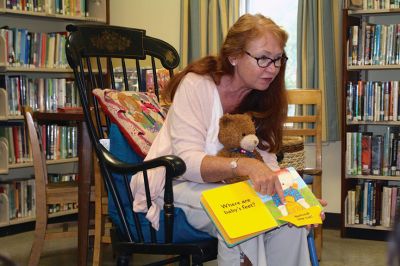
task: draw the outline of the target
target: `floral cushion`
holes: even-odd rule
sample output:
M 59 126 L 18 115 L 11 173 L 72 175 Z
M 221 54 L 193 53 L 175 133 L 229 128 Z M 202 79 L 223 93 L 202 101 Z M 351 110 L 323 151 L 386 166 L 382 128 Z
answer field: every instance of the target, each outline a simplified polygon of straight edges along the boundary
M 96 97 L 106 115 L 110 118 L 112 122 L 116 124 L 128 142 L 136 153 L 140 156 L 144 158 L 147 154 L 152 143 L 159 131 L 165 118 L 165 113 L 159 104 L 155 95 L 150 93 L 131 91 L 120 91 L 108 89 L 96 89 L 92 91 Z

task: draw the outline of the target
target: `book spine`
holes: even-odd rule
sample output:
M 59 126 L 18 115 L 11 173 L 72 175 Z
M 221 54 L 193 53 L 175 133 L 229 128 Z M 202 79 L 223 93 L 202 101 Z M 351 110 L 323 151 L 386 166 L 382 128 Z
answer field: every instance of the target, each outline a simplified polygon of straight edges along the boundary
M 372 149 L 372 174 L 375 175 L 381 175 L 382 171 L 382 162 L 383 142 L 383 136 L 381 135 L 375 135 L 373 136 L 372 137 L 372 145 L 371 143 Z
M 363 175 L 367 175 L 371 174 L 371 163 L 372 149 L 371 151 L 372 146 L 371 145 L 372 133 L 367 132 L 363 132 L 365 133 L 362 133 L 362 153 L 361 157 L 362 165 L 362 173 Z

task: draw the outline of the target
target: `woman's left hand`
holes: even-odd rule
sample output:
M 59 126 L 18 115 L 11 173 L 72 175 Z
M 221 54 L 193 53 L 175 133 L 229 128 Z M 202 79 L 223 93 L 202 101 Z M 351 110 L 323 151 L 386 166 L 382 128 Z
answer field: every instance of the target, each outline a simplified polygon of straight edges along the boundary
M 326 200 L 322 199 L 318 199 L 318 200 L 322 206 L 322 207 L 326 207 L 328 204 Z M 319 226 L 319 224 L 316 224 L 312 225 L 307 225 L 307 230 L 310 230 L 311 228 L 315 228 Z M 324 221 L 326 217 L 325 216 L 324 210 L 323 212 L 322 210 L 320 214 L 322 221 Z

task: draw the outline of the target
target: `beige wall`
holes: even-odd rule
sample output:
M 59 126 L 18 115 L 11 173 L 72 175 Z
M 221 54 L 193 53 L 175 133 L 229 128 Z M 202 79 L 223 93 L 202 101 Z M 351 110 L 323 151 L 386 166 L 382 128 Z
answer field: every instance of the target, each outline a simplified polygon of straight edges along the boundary
M 179 43 L 180 39 L 180 0 L 110 0 L 110 24 L 115 25 L 140 28 L 145 29 L 149 35 L 165 40 L 174 46 L 179 53 L 180 47 Z M 323 177 L 322 188 L 323 198 L 327 200 L 329 204 L 325 211 L 332 213 L 340 213 L 340 197 L 341 185 L 340 170 L 341 142 L 332 142 L 330 143 L 325 143 L 323 147 Z M 314 160 L 312 151 L 313 147 L 307 145 L 306 150 L 306 158 L 309 163 Z
M 322 166 L 323 170 L 322 181 L 322 197 L 328 201 L 328 205 L 325 210 L 326 212 L 333 213 L 340 213 L 341 203 L 340 205 L 341 191 L 341 151 L 341 144 L 340 140 L 335 142 L 329 142 L 323 143 L 322 152 Z M 315 151 L 314 146 L 310 144 L 305 146 L 305 150 L 306 166 L 312 167 L 315 163 Z
M 110 0 L 110 24 L 113 25 L 122 26 L 145 29 L 148 35 L 159 38 L 171 44 L 179 53 L 180 45 L 179 47 L 180 35 L 180 0 Z

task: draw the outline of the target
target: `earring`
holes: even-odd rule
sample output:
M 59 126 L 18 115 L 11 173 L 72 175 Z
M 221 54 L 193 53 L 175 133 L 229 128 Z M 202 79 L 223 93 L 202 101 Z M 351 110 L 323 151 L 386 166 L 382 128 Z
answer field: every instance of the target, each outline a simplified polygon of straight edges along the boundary
M 236 65 L 236 62 L 231 62 L 231 65 L 234 66 Z

